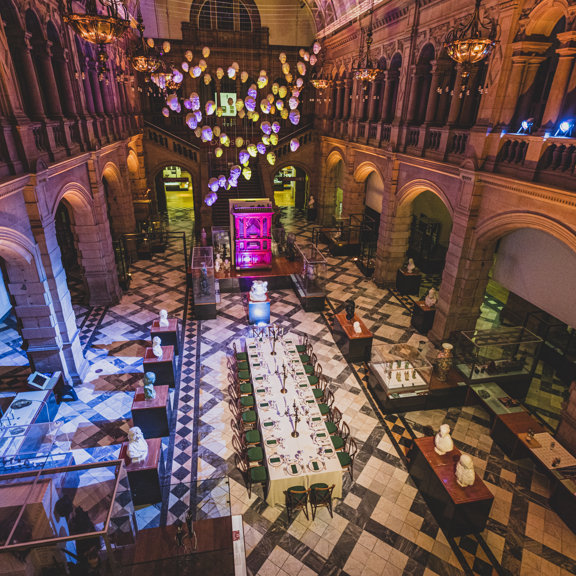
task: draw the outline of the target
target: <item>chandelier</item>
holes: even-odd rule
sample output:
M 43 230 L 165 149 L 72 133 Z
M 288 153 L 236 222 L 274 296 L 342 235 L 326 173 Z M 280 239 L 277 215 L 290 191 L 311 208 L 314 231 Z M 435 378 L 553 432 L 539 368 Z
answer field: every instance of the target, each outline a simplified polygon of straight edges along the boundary
M 448 56 L 463 66 L 462 76 L 467 77 L 471 66 L 483 60 L 489 55 L 496 43 L 496 35 L 497 31 L 495 21 L 488 19 L 481 20 L 479 11 L 480 9 L 481 0 L 476 0 L 474 11 L 470 19 L 461 25 L 454 28 L 448 32 L 444 43 Z
M 139 34 L 140 35 L 139 44 L 135 51 L 131 54 L 130 61 L 132 66 L 135 70 L 144 74 L 147 81 L 152 73 L 153 73 L 163 66 L 163 61 L 154 53 L 153 48 L 145 41 L 143 33 L 145 29 L 139 5 L 137 17 Z
M 331 85 L 331 81 L 327 79 L 321 78 L 312 78 L 310 82 L 315 89 L 322 90 L 327 88 Z
M 66 9 L 63 13 L 63 20 L 72 27 L 77 34 L 84 40 L 99 46 L 98 55 L 98 64 L 99 74 L 106 73 L 106 62 L 108 58 L 103 46 L 111 43 L 122 37 L 130 26 L 129 14 L 122 0 L 85 0 L 85 13 L 74 13 L 71 0 L 66 0 Z
M 371 59 L 370 50 L 373 40 L 373 24 L 374 0 L 372 0 L 370 11 L 370 20 L 366 37 L 366 50 L 364 55 L 361 43 L 360 48 L 357 67 L 353 69 L 354 79 L 363 82 L 373 82 L 382 72 L 377 65 L 374 65 Z

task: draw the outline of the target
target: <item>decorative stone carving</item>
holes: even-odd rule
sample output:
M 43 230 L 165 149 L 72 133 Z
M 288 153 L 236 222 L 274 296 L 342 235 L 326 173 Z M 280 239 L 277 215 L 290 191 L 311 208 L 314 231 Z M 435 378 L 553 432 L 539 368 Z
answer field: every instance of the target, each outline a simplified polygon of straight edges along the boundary
M 266 301 L 267 299 L 268 282 L 266 281 L 254 280 L 250 292 L 250 300 L 253 302 L 259 302 Z
M 450 435 L 450 426 L 447 424 L 442 424 L 439 429 L 439 432 L 436 434 L 434 442 L 435 442 L 435 450 L 437 454 L 442 455 L 453 450 L 454 446 L 453 441 Z
M 455 474 L 457 482 L 461 487 L 465 487 L 470 486 L 474 484 L 475 478 L 474 464 L 472 458 L 466 454 L 462 454 L 456 466 Z
M 154 399 L 156 396 L 156 392 L 154 386 L 156 379 L 156 374 L 153 372 L 146 372 L 144 375 L 144 394 L 146 399 Z
M 163 352 L 161 344 L 161 338 L 157 336 L 156 335 L 153 339 L 152 343 L 153 343 L 152 351 L 154 355 L 157 359 L 161 359 L 163 354 Z
M 139 427 L 131 427 L 128 433 L 128 445 L 126 453 L 133 463 L 143 462 L 146 458 L 148 453 L 148 446 L 141 430 Z
M 165 309 L 161 309 L 159 313 L 159 326 L 162 327 L 167 327 L 169 326 L 168 315 L 167 311 Z

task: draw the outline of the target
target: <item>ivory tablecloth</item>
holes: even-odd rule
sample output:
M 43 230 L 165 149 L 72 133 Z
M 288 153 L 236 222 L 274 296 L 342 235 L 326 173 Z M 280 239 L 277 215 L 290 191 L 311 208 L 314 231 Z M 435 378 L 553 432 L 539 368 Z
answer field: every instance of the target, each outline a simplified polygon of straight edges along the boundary
M 273 345 L 273 340 L 263 336 L 262 340 L 250 337 L 246 341 L 255 399 L 269 480 L 267 503 L 272 505 L 285 503 L 284 491 L 291 486 L 304 486 L 308 488 L 315 483 L 335 484 L 333 497 L 342 498 L 342 468 L 333 446 L 298 354 L 293 336 L 286 335 Z M 298 438 L 291 437 L 295 401 L 301 418 L 297 426 Z M 285 365 L 286 369 L 286 393 L 281 392 Z M 287 408 L 292 415 L 286 415 Z M 273 347 L 276 355 L 271 355 Z M 281 462 L 275 462 L 279 457 Z

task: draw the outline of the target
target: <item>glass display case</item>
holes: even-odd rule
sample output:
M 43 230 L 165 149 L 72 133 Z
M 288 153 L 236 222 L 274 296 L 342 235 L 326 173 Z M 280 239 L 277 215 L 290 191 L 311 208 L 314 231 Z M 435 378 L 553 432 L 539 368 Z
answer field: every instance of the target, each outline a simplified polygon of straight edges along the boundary
M 211 319 L 216 317 L 216 287 L 214 273 L 213 246 L 203 246 L 193 248 L 192 254 L 191 271 L 195 312 L 198 319 Z
M 465 331 L 457 333 L 455 344 L 455 366 L 468 382 L 494 381 L 502 385 L 507 393 L 514 397 L 524 397 L 530 382 L 539 358 L 542 343 L 542 339 L 523 327 L 500 327 L 495 329 L 485 330 Z M 520 388 L 514 391 L 507 389 L 503 383 L 507 380 Z
M 423 345 L 417 347 L 406 344 L 383 345 L 373 346 L 371 359 L 369 363 L 369 386 L 383 408 L 389 410 L 398 410 L 421 409 L 425 407 L 433 366 L 429 360 L 431 344 Z
M 230 259 L 231 255 L 230 240 L 230 227 L 214 226 L 212 228 L 212 243 L 214 254 L 220 254 L 222 260 Z
M 302 266 L 299 273 L 294 275 L 295 287 L 303 307 L 307 311 L 321 311 L 324 307 L 326 293 L 325 289 L 327 262 L 321 251 L 317 247 L 312 244 L 299 245 L 295 243 L 297 256 L 301 261 Z

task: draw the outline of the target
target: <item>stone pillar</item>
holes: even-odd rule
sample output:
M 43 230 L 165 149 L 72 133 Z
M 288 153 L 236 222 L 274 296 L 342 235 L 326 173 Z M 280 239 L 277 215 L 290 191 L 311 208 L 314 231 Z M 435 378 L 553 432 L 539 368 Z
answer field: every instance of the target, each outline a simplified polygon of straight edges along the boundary
M 339 80 L 340 81 L 336 81 L 336 92 L 334 106 L 335 113 L 334 114 L 334 118 L 339 119 L 342 114 L 342 106 L 343 100 L 342 96 L 343 86 L 343 82 Z
M 380 119 L 384 122 L 388 122 L 389 118 L 389 109 L 391 90 L 390 91 L 389 72 L 385 71 L 383 74 L 384 89 L 381 102 L 381 110 Z
M 62 83 L 62 93 L 65 104 L 65 112 L 68 117 L 75 117 L 77 114 L 77 110 L 74 92 L 69 72 L 67 55 L 66 53 L 58 55 L 53 59 L 53 67 L 57 68 L 59 73 L 59 78 Z
M 50 47 L 49 43 L 43 43 L 43 45 L 38 44 L 33 48 L 35 62 L 39 73 L 38 76 L 41 79 L 46 100 L 46 106 L 49 116 L 53 118 L 62 118 L 62 111 L 58 89 L 51 60 Z
M 438 102 L 439 92 L 438 94 L 439 80 L 442 72 L 437 65 L 437 61 L 432 61 L 432 72 L 431 83 L 427 103 L 427 107 L 425 117 L 425 123 L 428 124 L 433 123 L 437 118 L 436 113 Z
M 95 106 L 89 74 L 90 74 L 88 69 L 84 68 L 81 72 L 85 98 L 86 106 L 86 112 L 91 115 L 96 113 Z
M 525 66 L 529 59 L 529 57 L 521 55 L 512 56 L 512 69 L 508 81 L 506 95 L 502 109 L 500 120 L 502 124 L 507 125 L 511 123 L 515 111 L 522 82 Z
M 415 118 L 418 107 L 419 98 L 423 97 L 419 92 L 419 80 L 418 67 L 414 65 L 410 69 L 410 91 L 409 100 L 406 119 L 408 123 L 413 122 Z
M 456 71 L 456 77 L 453 92 L 451 99 L 447 122 L 448 126 L 454 126 L 458 125 L 460 113 L 462 105 L 463 97 L 460 97 L 462 93 L 461 89 L 463 82 L 462 75 L 461 77 L 462 69 L 461 65 L 458 65 Z
M 576 49 L 572 47 L 568 48 L 561 48 L 557 50 L 559 58 L 546 105 L 541 124 L 542 128 L 551 128 L 555 126 L 560 119 L 559 117 L 561 112 L 568 85 L 575 61 Z
M 381 91 L 380 80 L 377 80 L 371 83 L 369 96 L 367 120 L 368 122 L 372 122 L 376 121 L 376 112 L 378 108 L 378 104 L 380 103 L 380 99 L 375 96 L 379 90 L 380 94 L 381 99 Z M 377 89 L 380 88 L 380 90 Z
M 352 173 L 350 172 L 345 172 L 343 179 L 343 188 L 344 192 L 343 197 L 343 216 L 347 217 L 353 214 L 363 213 L 365 202 L 365 182 L 356 182 Z
M 561 419 L 556 433 L 556 437 L 572 454 L 576 456 L 576 381 L 573 381 L 570 386 L 568 399 L 562 405 Z
M 541 64 L 544 60 L 544 57 L 533 57 L 525 65 L 524 75 L 522 80 L 522 84 L 518 98 L 518 104 L 516 107 L 515 117 L 517 122 L 519 123 L 527 117 L 531 98 L 531 92 L 533 92 L 535 78 Z
M 99 115 L 104 115 L 104 108 L 102 99 L 102 95 L 100 89 L 100 83 L 98 79 L 98 74 L 94 66 L 96 65 L 91 65 L 88 69 L 86 73 L 89 77 L 90 86 L 95 108 L 95 113 Z
M 25 102 L 28 102 L 29 106 L 28 114 L 32 117 L 37 119 L 45 117 L 45 111 L 40 90 L 38 84 L 38 80 L 31 54 L 28 35 L 26 35 L 17 49 L 20 54 L 20 58 L 22 79 L 24 80 L 22 88 L 26 93 L 22 95 Z
M 353 85 L 353 80 L 347 79 L 345 82 L 343 109 L 342 118 L 346 120 L 350 118 L 352 98 L 351 97 Z

